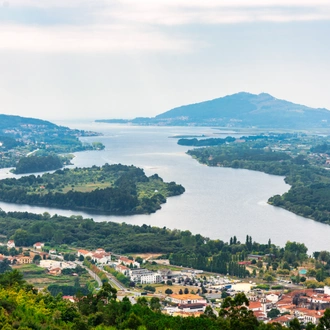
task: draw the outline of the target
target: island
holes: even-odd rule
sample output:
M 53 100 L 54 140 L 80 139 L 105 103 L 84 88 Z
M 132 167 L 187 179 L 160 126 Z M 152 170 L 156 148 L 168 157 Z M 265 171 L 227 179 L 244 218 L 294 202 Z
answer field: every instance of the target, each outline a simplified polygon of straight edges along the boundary
M 65 209 L 79 210 L 91 213 L 101 213 L 114 215 L 150 214 L 161 208 L 161 204 L 166 202 L 167 197 L 179 195 L 185 191 L 184 187 L 174 182 L 165 183 L 157 174 L 147 177 L 142 169 L 132 166 L 117 164 L 112 165 L 106 164 L 101 167 L 95 166 L 88 168 L 79 168 L 58 170 L 53 173 L 46 173 L 41 176 L 30 175 L 19 178 L 8 178 L 0 181 L 0 200 L 6 202 L 41 206 Z
M 291 186 L 287 193 L 269 198 L 268 202 L 273 205 L 281 207 L 294 213 L 330 225 L 330 138 L 317 135 L 309 135 L 301 133 L 269 133 L 252 136 L 244 136 L 238 139 L 227 139 L 226 143 L 220 140 L 218 145 L 190 150 L 186 152 L 203 164 L 210 166 L 238 168 L 259 171 L 275 175 L 285 176 L 285 182 Z M 203 140 L 191 139 L 191 145 L 205 145 L 213 143 L 215 139 L 209 139 Z

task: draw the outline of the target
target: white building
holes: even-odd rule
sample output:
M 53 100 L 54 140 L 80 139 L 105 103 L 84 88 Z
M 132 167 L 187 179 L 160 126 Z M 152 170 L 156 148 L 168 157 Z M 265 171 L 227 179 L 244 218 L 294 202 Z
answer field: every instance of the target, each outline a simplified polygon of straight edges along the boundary
M 71 262 L 67 262 L 52 260 L 40 260 L 40 267 L 49 269 L 54 268 L 59 268 L 64 269 L 66 268 L 71 269 L 75 269 L 77 265 L 75 263 Z
M 44 243 L 40 242 L 35 242 L 37 243 L 33 244 L 33 248 L 37 249 L 38 250 L 42 250 L 43 246 L 44 248 Z
M 15 244 L 14 240 L 9 240 L 7 243 L 7 247 L 10 248 L 15 248 Z
M 111 255 L 110 253 L 106 253 L 103 249 L 104 252 L 100 252 L 100 251 L 95 253 L 91 255 L 91 259 L 97 263 L 100 264 L 108 264 L 111 260 Z
M 129 259 L 126 257 L 120 257 L 118 260 L 118 262 L 123 264 L 128 267 L 130 267 L 131 264 L 133 266 L 131 267 L 140 268 L 140 263 L 139 263 L 134 260 Z
M 132 281 L 134 281 L 136 283 L 147 284 L 151 284 L 158 283 L 162 282 L 162 276 L 159 274 L 148 270 L 146 269 L 140 268 L 138 269 L 130 269 L 129 271 L 129 275 Z

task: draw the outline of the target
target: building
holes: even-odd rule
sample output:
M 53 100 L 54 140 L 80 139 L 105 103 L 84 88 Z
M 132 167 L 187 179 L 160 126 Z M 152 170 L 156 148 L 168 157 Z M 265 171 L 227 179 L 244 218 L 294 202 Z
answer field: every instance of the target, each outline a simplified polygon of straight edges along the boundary
M 48 269 L 48 274 L 51 275 L 56 276 L 61 275 L 62 270 L 60 269 L 62 268 L 56 267 Z
M 129 275 L 132 281 L 136 283 L 145 284 L 150 284 L 161 283 L 162 281 L 162 276 L 158 273 L 153 272 L 146 269 L 140 268 L 136 269 L 129 269 Z
M 7 247 L 10 249 L 11 248 L 15 248 L 15 244 L 14 240 L 9 240 L 7 243 Z
M 123 264 L 124 265 L 128 267 L 131 267 L 140 268 L 140 263 L 139 263 L 134 260 L 132 260 L 126 257 L 120 257 L 118 260 L 118 262 Z
M 88 256 L 92 257 L 90 256 L 92 256 L 92 252 L 85 250 L 81 249 L 77 251 L 77 255 L 78 257 L 83 256 L 85 258 Z
M 17 264 L 31 264 L 33 260 L 33 258 L 29 256 L 16 256 Z
M 204 298 L 198 295 L 190 294 L 172 294 L 165 299 L 171 302 L 182 305 L 189 304 L 206 304 L 207 302 Z
M 48 260 L 41 260 L 40 263 L 40 267 L 46 268 L 49 269 L 55 268 L 66 269 L 75 269 L 77 265 L 73 262 L 67 262 L 52 260 Z
M 41 242 L 36 242 L 38 243 L 33 244 L 33 248 L 37 249 L 38 250 L 42 250 L 42 248 L 43 248 L 45 244 Z
M 123 265 L 119 264 L 115 266 L 115 269 L 116 271 L 121 273 L 125 275 L 126 276 L 128 276 L 129 272 L 129 268 Z
M 91 255 L 91 259 L 95 262 L 99 264 L 106 264 L 110 263 L 111 259 L 111 255 L 110 253 L 106 253 L 103 249 L 103 252 L 98 250 L 101 250 L 99 249 L 98 248 L 97 252 L 96 252 Z

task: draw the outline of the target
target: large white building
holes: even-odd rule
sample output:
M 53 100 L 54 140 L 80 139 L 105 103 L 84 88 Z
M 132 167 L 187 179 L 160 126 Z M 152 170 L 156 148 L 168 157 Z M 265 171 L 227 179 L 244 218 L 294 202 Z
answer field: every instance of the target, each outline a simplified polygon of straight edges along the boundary
M 129 274 L 130 277 L 132 281 L 136 282 L 134 283 L 147 284 L 151 284 L 158 283 L 162 282 L 162 278 L 160 274 L 147 270 L 147 269 L 140 268 L 138 269 L 130 269 Z

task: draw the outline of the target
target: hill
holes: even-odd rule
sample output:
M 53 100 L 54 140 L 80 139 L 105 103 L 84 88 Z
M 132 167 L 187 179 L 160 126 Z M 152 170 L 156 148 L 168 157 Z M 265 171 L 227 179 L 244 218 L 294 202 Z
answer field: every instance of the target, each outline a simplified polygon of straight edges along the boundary
M 330 127 L 330 111 L 326 109 L 313 108 L 278 99 L 266 93 L 253 94 L 241 92 L 236 94 L 230 95 L 212 100 L 189 105 L 181 106 L 162 113 L 153 118 L 136 118 L 128 122 L 144 125 L 170 125 L 183 126 L 187 125 L 204 126 L 237 127 L 248 128 L 248 127 L 267 128 L 301 129 L 322 128 Z M 121 120 L 101 120 L 104 122 L 124 122 Z
M 102 144 L 94 143 L 91 145 L 83 144 L 78 138 L 82 136 L 97 136 L 98 133 L 73 129 L 66 127 L 57 125 L 48 121 L 32 118 L 0 114 L 0 168 L 15 166 L 22 158 L 33 155 L 38 156 L 47 156 L 52 153 L 68 153 L 86 150 L 98 150 L 103 148 Z

